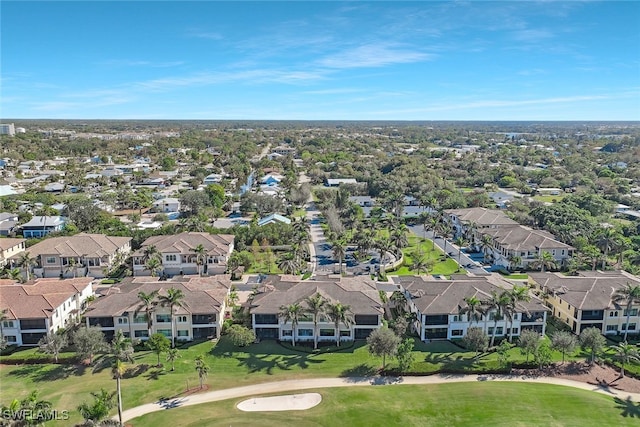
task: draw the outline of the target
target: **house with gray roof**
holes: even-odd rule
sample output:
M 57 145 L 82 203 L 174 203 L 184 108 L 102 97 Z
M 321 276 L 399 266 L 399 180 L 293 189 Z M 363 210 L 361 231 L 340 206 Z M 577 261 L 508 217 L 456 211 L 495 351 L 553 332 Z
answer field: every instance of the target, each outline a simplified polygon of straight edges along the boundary
M 461 312 L 466 305 L 465 299 L 475 297 L 482 301 L 488 300 L 492 294 L 512 290 L 514 285 L 495 275 L 478 277 L 457 275 L 448 280 L 438 279 L 428 276 L 401 276 L 393 279 L 405 296 L 410 312 L 417 314 L 413 326 L 422 341 L 445 339 L 459 339 L 464 337 L 470 328 L 480 328 L 490 336 L 495 332 L 496 337 L 519 336 L 522 330 L 530 329 L 544 335 L 548 309 L 541 300 L 532 295 L 531 301 L 518 303 L 513 319 L 508 319 L 504 316 L 496 317 L 498 313 L 493 309 L 476 320 Z
M 640 304 L 636 304 L 631 307 L 630 317 L 628 325 L 626 307 L 624 303 L 614 301 L 613 297 L 617 290 L 622 289 L 626 284 L 640 285 L 640 277 L 621 271 L 602 272 L 598 271 L 580 271 L 577 276 L 566 276 L 559 273 L 531 273 L 529 277 L 539 294 L 544 297 L 547 305 L 551 310 L 553 315 L 569 326 L 574 333 L 578 334 L 586 328 L 595 327 L 601 330 L 603 334 L 620 334 L 626 331 L 631 334 L 638 334 L 640 330 Z
M 42 238 L 52 232 L 61 231 L 64 227 L 67 221 L 67 219 L 61 216 L 34 216 L 30 221 L 20 226 L 24 238 Z
M 347 278 L 337 275 L 317 276 L 313 279 L 303 281 L 297 276 L 270 276 L 259 285 L 255 297 L 249 302 L 253 329 L 260 339 L 274 339 L 288 341 L 314 341 L 313 319 L 307 314 L 302 316 L 295 330 L 290 322 L 285 323 L 279 315 L 282 306 L 298 303 L 304 308 L 306 299 L 320 293 L 329 303 L 339 302 L 349 306 L 354 320 L 352 324 L 347 325 L 341 324 L 338 333 L 341 341 L 350 341 L 356 339 L 365 339 L 372 331 L 381 327 L 384 313 L 375 282 L 366 276 L 358 276 Z M 336 342 L 336 332 L 334 323 L 325 315 L 320 317 L 318 328 L 318 341 Z
M 36 263 L 33 267 L 33 272 L 36 276 L 50 278 L 88 276 L 96 278 L 103 278 L 109 272 L 125 261 L 131 251 L 131 238 L 108 236 L 101 234 L 80 233 L 76 235 L 48 238 L 32 246 L 28 250 L 31 257 L 35 259 Z M 12 261 L 18 260 L 14 256 Z
M 184 294 L 183 306 L 175 307 L 173 319 L 169 307 L 161 305 L 159 297 L 155 299 L 152 312 L 151 334 L 160 333 L 171 339 L 174 333 L 178 341 L 219 338 L 223 322 L 226 299 L 231 286 L 230 280 L 226 277 L 177 276 L 172 279 L 162 281 L 152 277 L 130 277 L 115 285 L 94 301 L 86 312 L 85 317 L 87 326 L 99 327 L 109 340 L 120 329 L 127 338 L 146 340 L 149 336 L 147 317 L 138 297 L 139 292 L 149 294 L 155 291 L 160 295 L 166 295 L 168 290 L 172 288 L 180 291 Z
M 0 310 L 6 310 L 6 318 L 3 322 L 3 335 L 8 344 L 20 346 L 35 346 L 42 337 L 50 333 L 55 333 L 58 329 L 70 327 L 78 322 L 86 303 L 87 298 L 93 294 L 92 285 L 92 278 L 83 277 L 74 279 L 38 279 L 28 284 L 19 284 L 7 279 L 0 279 Z
M 161 275 L 170 276 L 182 274 L 190 275 L 199 273 L 198 257 L 194 249 L 200 245 L 206 249 L 206 254 L 202 269 L 202 274 L 224 274 L 227 269 L 227 262 L 234 248 L 234 236 L 221 234 L 215 235 L 204 232 L 185 232 L 175 235 L 163 235 L 150 237 L 143 242 L 141 248 L 132 254 L 133 264 L 133 276 L 140 276 L 151 275 L 151 271 L 146 266 L 145 249 L 153 245 L 159 254 L 162 266 Z

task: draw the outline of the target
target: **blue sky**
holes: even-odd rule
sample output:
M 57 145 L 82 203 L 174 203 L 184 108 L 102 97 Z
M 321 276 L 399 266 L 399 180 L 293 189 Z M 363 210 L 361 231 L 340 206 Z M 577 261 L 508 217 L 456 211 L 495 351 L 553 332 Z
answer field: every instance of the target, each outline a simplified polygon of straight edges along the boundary
M 40 2 L 3 0 L 0 6 L 1 25 L 0 118 L 169 119 L 430 120 L 640 120 L 640 2 L 475 2 L 168 2 Z

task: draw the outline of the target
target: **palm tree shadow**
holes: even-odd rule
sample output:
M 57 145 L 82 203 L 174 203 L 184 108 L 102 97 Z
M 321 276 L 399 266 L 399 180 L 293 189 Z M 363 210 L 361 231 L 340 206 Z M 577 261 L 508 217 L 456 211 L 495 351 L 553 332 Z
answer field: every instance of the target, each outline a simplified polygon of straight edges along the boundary
M 279 361 L 284 357 L 280 356 L 273 357 L 269 355 L 256 356 L 255 354 L 251 353 L 244 357 L 237 357 L 239 367 L 240 366 L 246 366 L 249 373 L 261 372 L 263 371 L 272 376 L 274 369 L 289 370 L 284 364 Z
M 151 371 L 150 371 L 143 376 L 148 380 L 157 380 L 162 376 L 166 375 L 166 371 L 163 369 L 155 369 Z
M 10 372 L 9 375 L 20 377 L 30 378 L 34 382 L 54 381 L 68 378 L 72 374 L 76 373 L 76 367 L 72 365 L 62 365 L 62 364 L 50 369 L 47 365 L 25 365 Z
M 616 408 L 621 410 L 621 416 L 629 418 L 640 418 L 640 403 L 633 402 L 629 396 L 624 400 L 615 396 L 614 401 L 617 405 Z
M 350 382 L 358 383 L 359 382 L 366 382 L 370 380 L 366 377 L 372 377 L 378 374 L 377 368 L 363 363 L 354 367 L 345 370 L 341 372 L 340 377 L 345 377 Z

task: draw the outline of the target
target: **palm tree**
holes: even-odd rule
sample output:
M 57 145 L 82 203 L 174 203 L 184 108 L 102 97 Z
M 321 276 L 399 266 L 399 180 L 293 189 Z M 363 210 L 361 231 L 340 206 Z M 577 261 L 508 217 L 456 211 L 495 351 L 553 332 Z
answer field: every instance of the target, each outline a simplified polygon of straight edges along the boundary
M 78 406 L 78 410 L 86 422 L 82 425 L 91 426 L 98 426 L 106 424 L 101 422 L 108 417 L 110 411 L 114 406 L 114 399 L 117 392 L 110 392 L 103 388 L 98 392 L 90 392 L 95 401 L 91 404 L 84 402 Z
M 174 316 L 176 308 L 186 308 L 186 303 L 184 302 L 185 296 L 182 290 L 173 288 L 173 287 L 167 290 L 167 295 L 159 295 L 159 301 L 162 306 L 170 308 L 171 321 L 172 329 L 172 348 L 175 348 L 176 329 L 175 316 Z
M 436 250 L 435 249 L 435 241 L 437 237 L 437 234 L 439 230 L 440 218 L 438 215 L 431 215 L 429 221 L 428 228 L 433 231 L 432 247 L 432 251 Z
M 435 265 L 435 260 L 429 258 L 423 254 L 414 255 L 412 262 L 411 269 L 415 271 L 419 276 L 423 272 L 428 273 L 429 269 Z
M 557 263 L 555 259 L 551 253 L 547 251 L 541 251 L 539 254 L 537 260 L 532 263 L 534 267 L 539 267 L 541 272 L 548 270 L 557 268 Z
M 161 257 L 161 253 L 160 253 L 155 245 L 147 245 L 143 250 L 143 262 L 147 262 L 149 260 L 153 258 L 157 258 L 159 261 Z
M 340 347 L 340 323 L 344 324 L 348 328 L 352 325 L 354 321 L 354 317 L 350 309 L 349 305 L 342 304 L 338 301 L 335 303 L 328 303 L 326 312 L 331 321 L 334 323 L 336 341 L 336 345 Z
M 380 265 L 381 263 L 380 271 L 380 275 L 384 275 L 386 271 L 386 266 L 385 257 L 386 253 L 391 252 L 395 250 L 395 248 L 391 240 L 387 237 L 383 236 L 376 240 L 375 243 L 376 248 L 379 250 L 380 256 Z
M 278 316 L 282 319 L 284 324 L 291 320 L 292 328 L 292 345 L 295 346 L 295 341 L 296 331 L 299 321 L 303 314 L 303 310 L 302 306 L 298 303 L 295 303 L 287 305 L 282 305 Z
M 314 330 L 314 349 L 317 349 L 318 337 L 318 322 L 321 315 L 325 313 L 327 301 L 319 292 L 314 295 L 306 298 L 305 302 L 307 306 L 306 312 L 310 314 L 313 318 Z
M 462 236 L 455 237 L 454 244 L 459 247 L 458 248 L 458 270 L 462 269 L 461 268 L 461 258 L 462 248 L 468 243 L 466 239 Z
M 616 303 L 623 302 L 626 306 L 625 310 L 626 312 L 626 324 L 624 337 L 623 341 L 627 341 L 629 323 L 632 307 L 636 303 L 640 304 L 640 285 L 631 285 L 628 281 L 623 288 L 617 289 L 613 295 L 612 300 Z
M 151 277 L 156 277 L 159 271 L 161 271 L 163 267 L 161 261 L 157 258 L 154 257 L 147 260 L 145 264 L 145 269 L 149 270 L 151 275 Z
M 12 280 L 22 282 L 22 274 L 19 268 L 11 268 L 13 269 L 8 269 L 5 273 L 3 277 Z
M 25 423 L 20 425 L 43 425 L 41 417 L 51 412 L 52 406 L 51 402 L 44 400 L 38 400 L 39 390 L 34 390 L 24 399 L 17 405 L 17 412 L 23 414 Z
M 408 246 L 407 228 L 405 224 L 399 224 L 391 233 L 391 239 L 395 247 L 400 249 Z
M 493 347 L 497 331 L 497 324 L 499 320 L 502 320 L 503 316 L 503 309 L 508 306 L 512 302 L 506 291 L 499 294 L 493 291 L 490 298 L 484 301 L 487 313 L 493 312 L 494 327 L 493 328 L 492 335 L 490 343 L 490 347 Z
M 341 236 L 331 241 L 332 247 L 333 256 L 339 260 L 339 270 L 342 274 L 342 267 L 344 258 L 346 255 L 347 243 L 344 237 Z
M 508 316 L 510 321 L 509 336 L 508 335 L 509 342 L 512 342 L 513 334 L 513 317 L 517 311 L 518 305 L 521 302 L 528 302 L 530 299 L 529 289 L 525 286 L 514 286 L 513 289 L 508 292 L 508 296 L 511 300 L 511 304 L 506 306 L 507 310 L 511 310 L 510 316 Z M 528 313 L 528 312 L 524 307 L 520 306 L 524 311 Z
M 4 344 L 5 338 L 3 330 L 3 325 L 4 321 L 8 320 L 8 309 L 6 308 L 1 310 L 0 311 L 0 345 Z
M 597 236 L 596 246 L 601 249 L 604 255 L 602 261 L 602 270 L 604 270 L 606 266 L 609 250 L 613 249 L 614 243 L 618 235 L 614 228 L 610 227 L 602 228 L 598 233 Z
M 630 363 L 634 361 L 640 361 L 640 355 L 634 345 L 630 345 L 626 341 L 610 347 L 616 352 L 615 356 L 621 363 L 621 371 L 620 376 L 623 377 L 625 376 L 625 365 Z
M 515 270 L 516 267 L 519 266 L 522 261 L 522 258 L 519 256 L 517 255 L 513 255 L 509 257 L 510 266 L 509 264 L 509 266 L 511 271 Z
M 483 234 L 480 241 L 479 246 L 480 250 L 483 254 L 483 260 L 486 264 L 487 260 L 487 256 L 490 250 L 492 249 L 493 245 L 492 239 L 491 235 L 487 234 Z
M 148 333 L 148 337 L 151 337 L 152 333 L 153 319 L 153 312 L 157 305 L 156 297 L 158 296 L 158 290 L 155 290 L 149 293 L 146 293 L 142 291 L 138 292 L 137 296 L 140 301 L 140 304 L 136 308 L 134 312 L 134 317 L 142 310 L 144 310 L 147 322 Z
M 202 270 L 207 258 L 207 249 L 201 244 L 199 244 L 194 248 L 192 250 L 196 255 L 196 263 L 198 267 L 198 272 L 199 276 L 202 276 L 203 272 Z
M 466 306 L 460 309 L 460 315 L 467 315 L 470 322 L 470 327 L 473 325 L 474 321 L 477 322 L 486 314 L 486 311 L 481 300 L 474 296 L 463 299 L 465 300 Z
M 204 360 L 204 355 L 200 355 L 195 358 L 195 368 L 198 373 L 199 380 L 200 384 L 200 389 L 204 388 L 203 387 L 203 380 L 207 377 L 209 369 L 209 368 L 205 361 Z
M 32 266 L 36 265 L 36 258 L 30 256 L 30 252 L 25 252 L 19 255 L 17 265 L 23 267 L 25 270 L 25 275 L 27 283 L 30 279 L 30 271 Z
M 117 404 L 118 408 L 118 417 L 120 426 L 123 426 L 123 421 L 122 417 L 123 407 L 121 388 L 121 380 L 125 371 L 125 362 L 133 363 L 133 347 L 130 339 L 125 338 L 121 330 L 117 330 L 111 345 L 110 348 L 110 357 L 112 361 L 112 372 L 113 376 L 116 380 Z
M 449 238 L 452 231 L 452 227 L 449 224 L 445 222 L 441 222 L 439 228 L 440 233 L 444 241 L 444 245 L 443 249 L 446 255 L 447 251 L 447 239 Z
M 182 356 L 180 354 L 178 349 L 174 348 L 172 349 L 167 350 L 166 360 L 171 363 L 171 371 L 174 371 L 175 367 L 175 361 Z
M 282 273 L 289 274 L 295 274 L 299 270 L 300 266 L 297 258 L 294 254 L 288 253 L 284 253 L 279 259 L 278 268 L 284 272 Z

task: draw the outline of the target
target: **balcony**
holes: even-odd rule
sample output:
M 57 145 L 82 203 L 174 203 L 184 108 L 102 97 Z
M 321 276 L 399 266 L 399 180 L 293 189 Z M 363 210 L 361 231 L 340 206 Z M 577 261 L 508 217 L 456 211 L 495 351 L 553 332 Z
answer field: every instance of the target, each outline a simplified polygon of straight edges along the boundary
M 604 318 L 604 310 L 583 310 L 582 312 L 581 319 L 582 321 L 595 320 L 603 320 Z
M 427 315 L 426 317 L 425 315 L 425 325 L 447 325 L 448 323 L 449 316 L 447 315 L 433 315 L 431 316 Z

